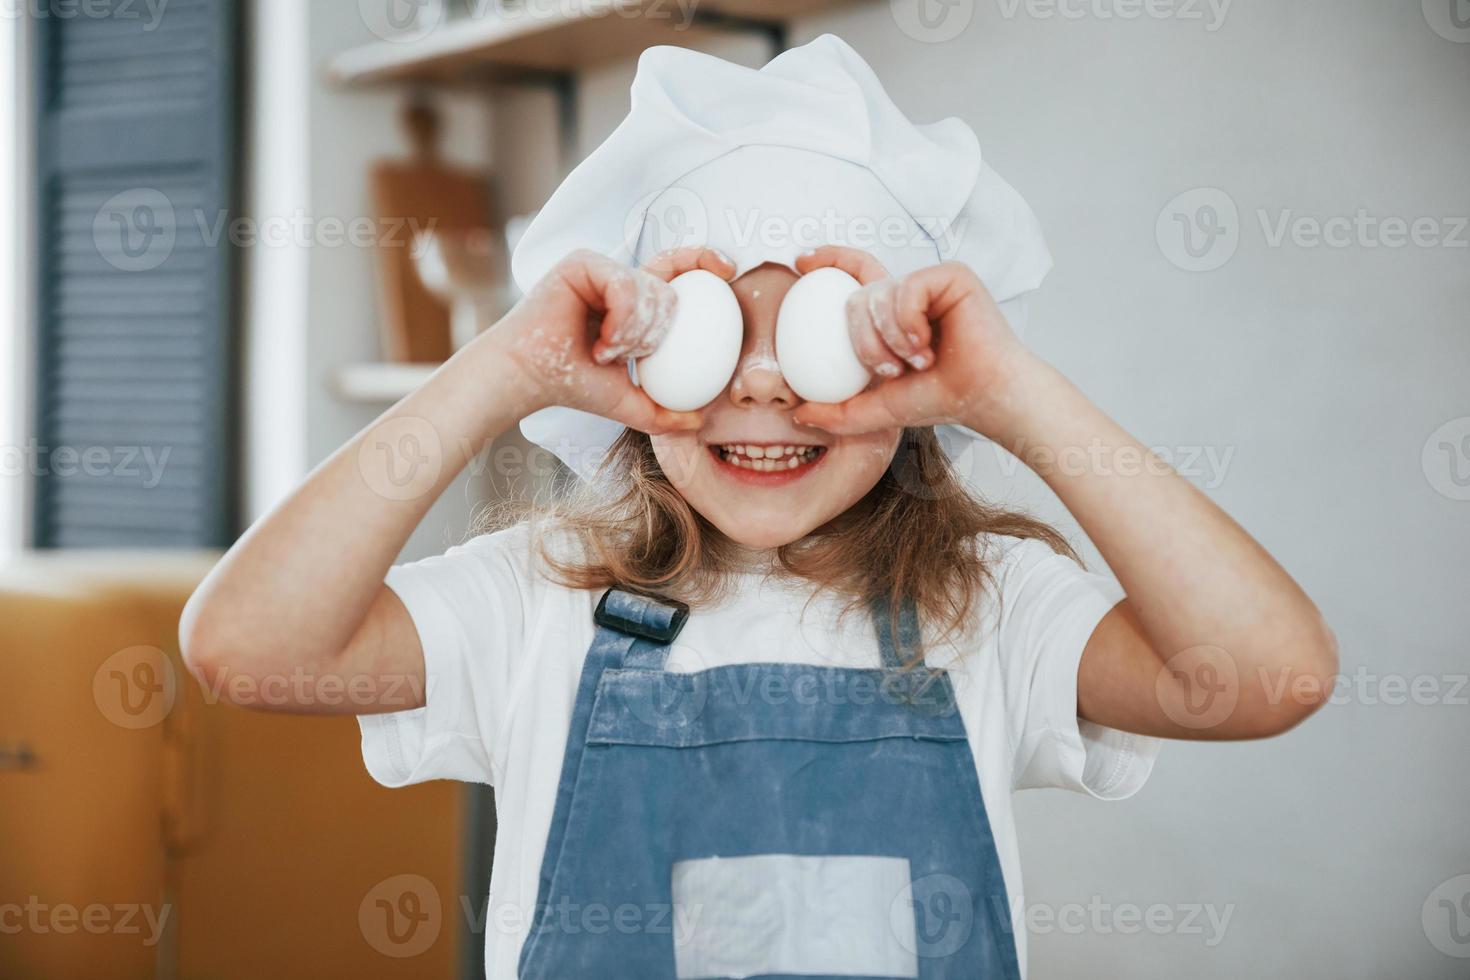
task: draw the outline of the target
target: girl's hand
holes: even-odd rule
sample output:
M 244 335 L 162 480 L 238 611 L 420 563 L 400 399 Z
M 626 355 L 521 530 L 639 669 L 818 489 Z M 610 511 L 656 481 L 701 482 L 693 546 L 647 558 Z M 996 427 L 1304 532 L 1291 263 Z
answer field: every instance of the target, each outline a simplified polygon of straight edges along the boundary
M 858 433 L 883 429 L 956 422 L 995 438 L 1008 426 L 1009 390 L 1031 356 L 1016 338 L 990 294 L 972 270 L 956 261 L 922 269 L 901 280 L 891 279 L 878 261 L 861 250 L 827 245 L 797 260 L 802 275 L 822 267 L 837 267 L 854 276 L 864 286 L 848 300 L 850 335 L 859 358 L 875 374 L 878 384 L 840 404 L 805 404 L 796 411 L 797 421 L 840 433 Z
M 1078 671 L 1078 717 L 1124 731 L 1183 739 L 1243 739 L 1280 734 L 1310 715 L 1333 692 L 1339 666 L 1335 640 L 1314 604 L 1259 544 L 1214 504 L 1096 407 L 1064 377 L 1021 345 L 975 273 L 953 261 L 923 269 L 895 283 L 869 255 L 850 249 L 826 247 L 798 261 L 798 272 L 836 265 L 865 283 L 848 304 L 852 339 L 860 357 L 876 376 L 877 384 L 839 405 L 802 403 L 795 412 L 797 420 L 842 434 L 957 421 L 1017 453 L 1049 485 L 1100 552 L 1128 596 L 1103 617 L 1087 640 Z M 1186 542 L 1161 558 L 1160 542 Z M 1203 715 L 1198 705 L 1201 689 L 1210 695 Z
M 628 378 L 627 360 L 653 353 L 672 320 L 677 298 L 667 281 L 685 271 L 701 267 L 729 280 L 735 271 L 729 261 L 709 249 L 682 249 L 659 256 L 647 269 L 634 269 L 589 250 L 577 250 L 558 263 L 484 338 L 499 356 L 510 355 L 520 372 L 525 414 L 548 405 L 564 405 L 607 417 L 644 432 L 655 433 L 698 427 L 702 420 L 699 412 L 674 412 L 657 405 Z

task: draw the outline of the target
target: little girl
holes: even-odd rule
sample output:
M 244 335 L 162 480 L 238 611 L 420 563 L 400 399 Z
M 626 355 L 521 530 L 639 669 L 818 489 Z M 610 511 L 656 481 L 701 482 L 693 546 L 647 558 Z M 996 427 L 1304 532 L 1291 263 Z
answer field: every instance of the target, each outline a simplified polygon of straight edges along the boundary
M 1335 643 L 1310 599 L 1252 538 L 1017 340 L 1021 296 L 1039 283 L 1050 261 L 1026 204 L 981 159 L 973 134 L 957 120 L 917 127 L 901 115 L 855 52 L 826 36 L 755 71 L 675 48 L 651 49 L 641 61 L 628 120 L 561 186 L 518 246 L 513 270 L 527 294 L 511 312 L 334 456 L 238 542 L 191 601 L 181 624 L 185 655 L 200 679 L 262 708 L 249 690 L 292 690 L 291 710 L 361 713 L 365 764 L 385 786 L 445 777 L 494 785 L 498 817 L 487 933 L 489 975 L 503 978 L 1022 977 L 1024 904 L 1010 792 L 1045 785 L 1118 800 L 1142 786 L 1162 738 L 1243 739 L 1283 733 L 1313 711 L 1336 673 Z M 569 463 L 573 485 L 523 520 L 424 562 L 389 568 L 427 509 L 482 447 L 522 419 L 525 433 Z M 730 282 L 744 321 L 744 351 L 725 392 L 696 412 L 661 409 L 630 378 L 628 363 L 654 350 L 676 307 L 669 279 L 697 268 Z M 874 382 L 841 404 L 804 403 L 787 385 L 773 352 L 777 310 L 798 277 L 834 265 L 864 284 L 845 309 L 853 345 Z M 1062 536 L 1041 522 L 975 500 L 951 465 L 980 435 L 1015 453 L 1050 485 L 1100 550 L 1117 580 L 1084 571 Z M 293 675 L 354 697 L 316 697 L 316 686 L 219 683 Z

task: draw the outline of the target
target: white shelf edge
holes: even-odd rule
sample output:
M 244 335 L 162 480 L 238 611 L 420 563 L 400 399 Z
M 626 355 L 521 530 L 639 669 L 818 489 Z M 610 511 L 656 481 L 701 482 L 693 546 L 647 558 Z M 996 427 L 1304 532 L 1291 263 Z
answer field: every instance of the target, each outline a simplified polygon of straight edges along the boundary
M 344 84 L 378 80 L 444 59 L 456 57 L 569 25 L 578 21 L 607 15 L 610 8 L 606 0 L 565 0 L 554 8 L 526 11 L 511 18 L 480 16 L 445 22 L 420 38 L 396 40 L 383 39 L 341 51 L 327 62 L 331 80 Z
M 332 388 L 341 399 L 352 402 L 381 404 L 396 402 L 419 388 L 441 365 L 433 363 L 410 363 L 371 362 L 343 365 L 335 371 L 332 380 Z

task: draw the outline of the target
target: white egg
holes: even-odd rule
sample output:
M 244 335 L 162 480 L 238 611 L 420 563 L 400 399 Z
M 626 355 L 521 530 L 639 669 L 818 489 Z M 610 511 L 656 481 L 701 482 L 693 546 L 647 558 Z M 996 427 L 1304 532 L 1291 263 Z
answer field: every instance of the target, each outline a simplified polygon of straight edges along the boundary
M 829 267 L 816 270 L 798 279 L 785 296 L 778 313 L 776 331 L 776 356 L 787 385 L 805 401 L 834 403 L 846 400 L 866 388 L 871 378 L 870 372 L 859 360 L 850 340 L 845 305 L 848 297 L 861 287 L 857 280 L 842 270 Z
M 678 298 L 677 310 L 666 334 L 654 353 L 636 361 L 637 382 L 654 402 L 673 411 L 693 411 L 709 403 L 723 391 L 733 375 L 743 345 L 743 320 L 738 302 L 727 281 L 705 270 L 694 270 L 678 276 L 670 282 Z

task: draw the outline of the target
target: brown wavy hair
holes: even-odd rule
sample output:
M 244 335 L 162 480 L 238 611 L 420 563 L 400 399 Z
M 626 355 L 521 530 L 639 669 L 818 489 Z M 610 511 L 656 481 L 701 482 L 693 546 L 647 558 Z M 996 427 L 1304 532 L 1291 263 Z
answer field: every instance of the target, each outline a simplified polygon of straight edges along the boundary
M 848 599 L 846 610 L 865 609 L 877 599 L 896 603 L 911 595 L 924 624 L 941 626 L 940 637 L 963 629 L 975 611 L 977 598 L 994 584 L 981 535 L 992 534 L 1039 539 L 1057 552 L 1077 560 L 1076 554 L 1060 532 L 1029 515 L 992 506 L 971 495 L 955 472 L 932 427 L 905 429 L 891 464 L 875 486 L 856 504 L 807 536 L 775 550 L 775 565 L 784 572 Z M 696 512 L 662 473 L 647 435 L 629 428 L 611 445 L 595 482 L 567 481 L 546 500 L 516 502 L 490 516 L 489 527 L 529 520 L 534 549 L 554 580 L 570 588 L 596 590 L 615 586 L 635 592 L 672 597 L 694 606 L 721 598 L 745 559 L 742 549 Z M 572 550 L 553 543 L 547 531 L 563 543 L 570 534 Z

